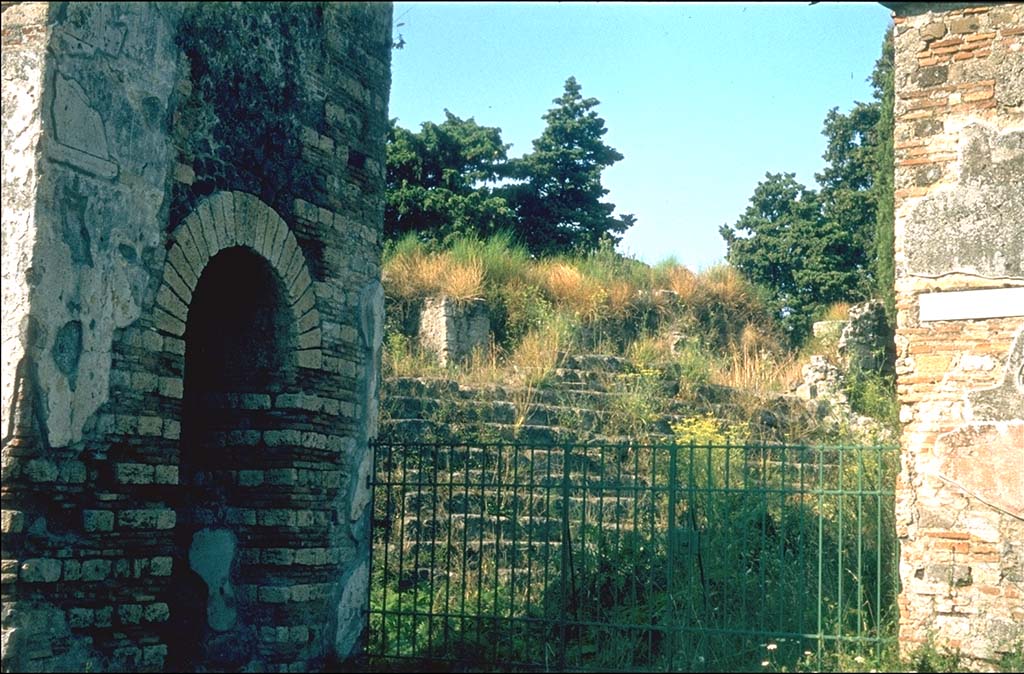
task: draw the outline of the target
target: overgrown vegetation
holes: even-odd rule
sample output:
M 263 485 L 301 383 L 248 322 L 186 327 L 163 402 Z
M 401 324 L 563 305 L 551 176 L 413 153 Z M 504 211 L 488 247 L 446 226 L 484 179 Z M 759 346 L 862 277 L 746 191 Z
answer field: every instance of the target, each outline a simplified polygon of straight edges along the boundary
M 706 407 L 728 402 L 726 414 L 734 421 L 761 424 L 773 400 L 791 390 L 809 353 L 821 353 L 838 363 L 835 338 L 814 338 L 798 350 L 790 345 L 763 292 L 726 264 L 696 273 L 671 260 L 653 267 L 620 255 L 607 244 L 587 254 L 534 257 L 505 233 L 481 240 L 472 235 L 455 235 L 445 244 L 425 242 L 411 233 L 386 247 L 383 272 L 388 306 L 384 368 L 386 376 L 443 376 L 469 385 L 498 384 L 529 388 L 546 387 L 562 353 L 597 353 L 626 358 L 635 371 L 607 378 L 605 388 L 615 394 L 606 410 L 606 433 L 643 438 L 668 429 L 652 421 L 666 416 L 672 404 L 690 403 Z M 491 320 L 492 340 L 464 363 L 443 368 L 420 350 L 415 337 L 423 299 L 441 294 L 462 303 L 483 300 Z M 856 412 L 890 423 L 896 422 L 892 376 L 860 371 L 849 379 L 847 395 Z M 773 429 L 773 434 L 791 441 L 842 441 L 841 431 L 809 417 L 802 423 Z M 534 393 L 518 391 L 525 418 Z M 848 305 L 840 304 L 825 317 L 844 318 Z

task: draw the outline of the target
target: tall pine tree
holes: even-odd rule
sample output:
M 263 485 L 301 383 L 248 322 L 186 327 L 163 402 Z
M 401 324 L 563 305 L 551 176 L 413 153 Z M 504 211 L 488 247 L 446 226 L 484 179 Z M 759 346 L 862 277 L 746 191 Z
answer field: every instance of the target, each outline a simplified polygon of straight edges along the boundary
M 636 220 L 631 214 L 613 218 L 614 204 L 600 201 L 609 192 L 601 184 L 601 171 L 622 159 L 623 155 L 603 142 L 602 138 L 606 133 L 605 122 L 594 109 L 600 102 L 595 98 L 583 98 L 580 85 L 573 76 L 565 82 L 564 94 L 553 101 L 555 105 L 542 118 L 548 123 L 541 136 L 533 142 L 533 152 L 510 162 L 512 176 L 520 181 L 507 187 L 505 192 L 516 213 L 518 235 L 531 251 L 538 254 L 569 251 L 594 251 L 605 237 L 617 243 L 619 236 Z

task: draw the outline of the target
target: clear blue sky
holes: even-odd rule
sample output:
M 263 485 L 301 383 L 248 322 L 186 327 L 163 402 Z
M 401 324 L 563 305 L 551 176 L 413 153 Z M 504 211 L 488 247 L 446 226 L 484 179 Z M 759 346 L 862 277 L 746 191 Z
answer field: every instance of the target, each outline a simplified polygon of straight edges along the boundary
M 603 173 L 603 183 L 619 213 L 635 213 L 638 223 L 626 232 L 619 250 L 652 264 L 671 256 L 697 270 L 723 260 L 726 248 L 718 232 L 719 225 L 736 221 L 765 172 L 795 172 L 798 181 L 809 186 L 823 166 L 822 121 L 831 107 L 847 112 L 854 102 L 871 100 L 869 78 L 890 20 L 890 11 L 876 3 L 625 3 L 425 3 L 395 2 L 395 35 L 402 34 L 406 47 L 393 52 L 390 116 L 399 118 L 399 125 L 417 131 L 423 121 L 442 122 L 445 107 L 457 116 L 500 128 L 513 157 L 529 152 L 545 126 L 542 118 L 570 75 L 577 77 L 585 97 L 596 97 L 608 131 L 603 139 L 626 157 Z

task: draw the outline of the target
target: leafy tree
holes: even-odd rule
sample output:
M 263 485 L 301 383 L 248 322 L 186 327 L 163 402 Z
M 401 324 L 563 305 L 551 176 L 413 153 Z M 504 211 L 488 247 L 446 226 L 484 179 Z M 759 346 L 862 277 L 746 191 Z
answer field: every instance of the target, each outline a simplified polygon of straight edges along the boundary
M 728 244 L 728 261 L 757 286 L 769 290 L 769 303 L 794 343 L 802 340 L 809 326 L 806 316 L 819 307 L 842 298 L 844 279 L 841 258 L 850 246 L 842 230 L 830 226 L 824 217 L 819 194 L 796 181 L 794 173 L 768 174 L 756 187 L 748 207 L 733 226 L 723 225 L 720 231 Z
M 876 294 L 891 294 L 892 220 L 892 125 L 891 94 L 892 78 L 891 37 L 887 39 L 871 80 L 875 86 L 875 101 L 857 104 L 845 115 L 834 108 L 825 117 L 823 133 L 827 139 L 824 170 L 816 176 L 821 190 L 809 190 L 795 181 L 793 174 L 766 174 L 766 180 L 758 184 L 745 212 L 734 225 L 724 225 L 719 229 L 728 246 L 727 259 L 752 282 L 768 291 L 773 306 L 794 345 L 804 340 L 816 315 L 836 301 L 858 301 Z M 883 105 L 886 85 L 890 92 L 888 112 Z
M 446 120 L 440 124 L 424 121 L 418 134 L 397 125 L 392 119 L 387 146 L 387 199 L 385 211 L 385 237 L 396 239 L 409 232 L 419 232 L 424 238 L 440 240 L 460 232 L 486 236 L 514 225 L 513 213 L 505 199 L 495 193 L 492 184 L 501 177 L 507 158 L 508 145 L 502 143 L 499 128 L 479 126 L 472 117 L 464 120 L 445 110 Z
M 879 101 L 880 107 L 875 136 L 876 141 L 874 162 L 876 202 L 875 252 L 874 260 L 877 294 L 884 300 L 889 318 L 893 319 L 895 313 L 894 272 L 894 63 L 893 29 L 890 25 L 883 42 L 882 55 L 876 63 L 872 77 L 875 98 Z
M 621 237 L 614 236 L 625 231 L 636 220 L 631 214 L 613 218 L 614 205 L 600 201 L 608 192 L 601 184 L 601 172 L 624 157 L 601 139 L 606 134 L 605 122 L 594 109 L 600 102 L 595 98 L 582 98 L 580 85 L 573 76 L 565 82 L 564 95 L 552 101 L 556 104 L 542 118 L 548 123 L 541 136 L 533 142 L 533 152 L 510 162 L 511 176 L 521 181 L 504 189 L 518 217 L 517 232 L 530 251 L 540 254 L 573 250 L 588 251 L 596 249 L 604 237 L 616 243 Z

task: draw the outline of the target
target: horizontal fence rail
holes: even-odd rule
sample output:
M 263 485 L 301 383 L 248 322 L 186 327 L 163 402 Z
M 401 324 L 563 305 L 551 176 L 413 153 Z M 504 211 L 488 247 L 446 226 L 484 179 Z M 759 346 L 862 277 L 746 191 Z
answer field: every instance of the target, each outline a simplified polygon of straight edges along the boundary
M 897 584 L 892 489 L 899 451 L 891 446 L 810 446 L 703 444 L 635 445 L 573 445 L 381 443 L 376 446 L 373 491 L 373 537 L 367 654 L 372 663 L 447 664 L 458 669 L 728 671 L 763 671 L 765 667 L 816 667 L 837 654 L 878 653 L 892 640 Z

